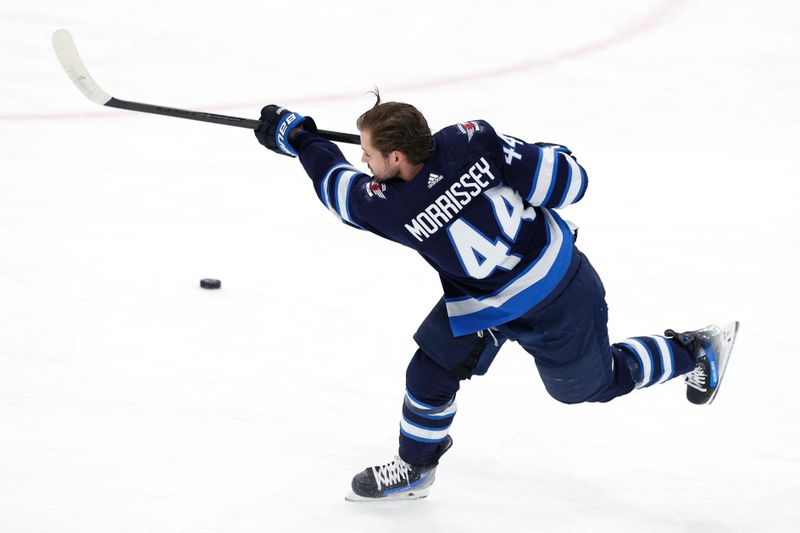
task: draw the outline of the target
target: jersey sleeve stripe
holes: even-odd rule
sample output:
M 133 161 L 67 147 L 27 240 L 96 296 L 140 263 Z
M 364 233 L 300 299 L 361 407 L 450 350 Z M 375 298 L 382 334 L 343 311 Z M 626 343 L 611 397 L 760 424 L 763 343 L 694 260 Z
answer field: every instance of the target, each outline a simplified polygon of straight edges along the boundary
M 342 171 L 337 180 L 337 188 L 336 190 L 338 211 L 342 219 L 351 224 L 354 224 L 349 212 L 349 199 L 350 191 L 354 181 L 359 174 L 357 171 Z
M 585 169 L 580 165 L 578 165 L 580 169 L 581 175 L 581 188 L 574 202 L 580 201 L 583 197 L 586 191 L 588 184 L 588 178 Z
M 339 164 L 330 169 L 321 182 L 320 187 L 320 197 L 323 203 L 333 215 L 343 222 L 354 226 L 360 229 L 364 229 L 352 219 L 348 204 L 350 192 L 355 179 L 361 172 L 347 164 Z
M 336 166 L 331 169 L 326 175 L 323 179 L 320 184 L 320 197 L 324 205 L 330 210 L 334 212 L 331 202 L 328 186 L 333 172 L 342 166 Z
M 536 147 L 539 152 L 539 160 L 533 180 L 533 186 L 530 194 L 527 199 L 530 204 L 536 206 L 543 205 L 550 190 L 552 185 L 555 168 L 555 152 L 552 150 L 545 150 L 540 147 Z
M 330 181 L 336 171 L 343 169 L 353 170 L 357 172 L 357 170 L 348 164 L 340 164 L 331 168 L 327 173 L 321 182 L 320 187 L 320 197 L 328 209 L 336 213 L 330 195 Z
M 569 186 L 563 199 L 558 207 L 562 207 L 574 203 L 583 188 L 583 174 L 579 165 L 571 156 L 564 154 L 559 154 L 559 157 L 566 159 L 569 168 L 568 179 Z

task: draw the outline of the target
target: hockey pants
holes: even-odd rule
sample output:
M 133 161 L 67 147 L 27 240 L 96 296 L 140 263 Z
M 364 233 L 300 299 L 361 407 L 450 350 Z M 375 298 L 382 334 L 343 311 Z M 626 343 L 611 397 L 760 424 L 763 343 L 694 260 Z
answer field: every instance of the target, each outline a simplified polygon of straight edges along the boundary
M 601 280 L 585 256 L 575 248 L 580 264 L 559 295 L 541 308 L 535 308 L 519 318 L 478 334 L 454 337 L 450 328 L 443 299 L 438 302 L 413 337 L 419 346 L 406 371 L 406 390 L 401 417 L 399 456 L 410 464 L 424 464 L 436 459 L 435 454 L 439 443 L 446 438 L 456 412 L 456 396 L 461 380 L 485 374 L 505 340 L 516 341 L 532 355 L 546 389 L 552 397 L 563 403 L 606 402 L 640 388 L 665 381 L 695 369 L 694 357 L 680 344 L 658 335 L 636 337 L 611 345 L 608 338 L 605 293 Z

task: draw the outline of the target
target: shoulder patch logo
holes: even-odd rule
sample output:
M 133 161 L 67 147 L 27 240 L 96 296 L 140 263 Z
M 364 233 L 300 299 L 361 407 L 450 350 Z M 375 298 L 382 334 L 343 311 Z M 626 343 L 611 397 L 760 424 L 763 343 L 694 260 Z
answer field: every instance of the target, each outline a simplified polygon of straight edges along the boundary
M 377 196 L 382 199 L 387 199 L 384 193 L 386 190 L 386 185 L 374 179 L 366 184 L 366 191 L 369 197 Z
M 427 186 L 429 189 L 436 185 L 437 183 L 443 179 L 443 176 L 438 174 L 432 173 L 431 172 L 428 179 Z
M 475 132 L 480 132 L 480 127 L 478 123 L 474 121 L 468 122 L 457 124 L 458 129 L 462 134 L 466 134 L 469 142 L 470 142 Z

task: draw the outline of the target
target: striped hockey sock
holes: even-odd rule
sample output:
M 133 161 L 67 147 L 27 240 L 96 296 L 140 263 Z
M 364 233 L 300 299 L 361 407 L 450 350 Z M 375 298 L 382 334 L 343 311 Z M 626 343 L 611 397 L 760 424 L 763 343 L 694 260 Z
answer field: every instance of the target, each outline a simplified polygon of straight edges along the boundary
M 457 410 L 455 397 L 445 404 L 436 406 L 424 402 L 416 398 L 407 390 L 405 395 L 400 424 L 400 458 L 411 464 L 424 464 L 435 458 L 440 444 L 447 438 L 449 430 Z
M 681 345 L 663 336 L 642 336 L 627 339 L 613 346 L 624 349 L 635 357 L 640 373 L 633 376 L 636 383 L 636 388 L 642 388 L 663 383 L 673 378 L 687 373 L 694 369 L 695 363 L 691 354 Z

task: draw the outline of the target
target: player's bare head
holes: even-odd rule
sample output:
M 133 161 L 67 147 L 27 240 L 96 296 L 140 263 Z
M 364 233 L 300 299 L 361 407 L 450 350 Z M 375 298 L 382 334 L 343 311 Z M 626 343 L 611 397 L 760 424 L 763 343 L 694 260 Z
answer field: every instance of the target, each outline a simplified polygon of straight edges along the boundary
M 376 97 L 376 104 L 357 119 L 357 126 L 360 131 L 369 131 L 372 146 L 381 152 L 384 157 L 395 151 L 402 152 L 413 165 L 425 162 L 428 158 L 432 150 L 433 144 L 431 131 L 425 118 L 420 111 L 410 104 L 395 102 L 381 102 L 380 95 L 377 89 L 372 92 Z

